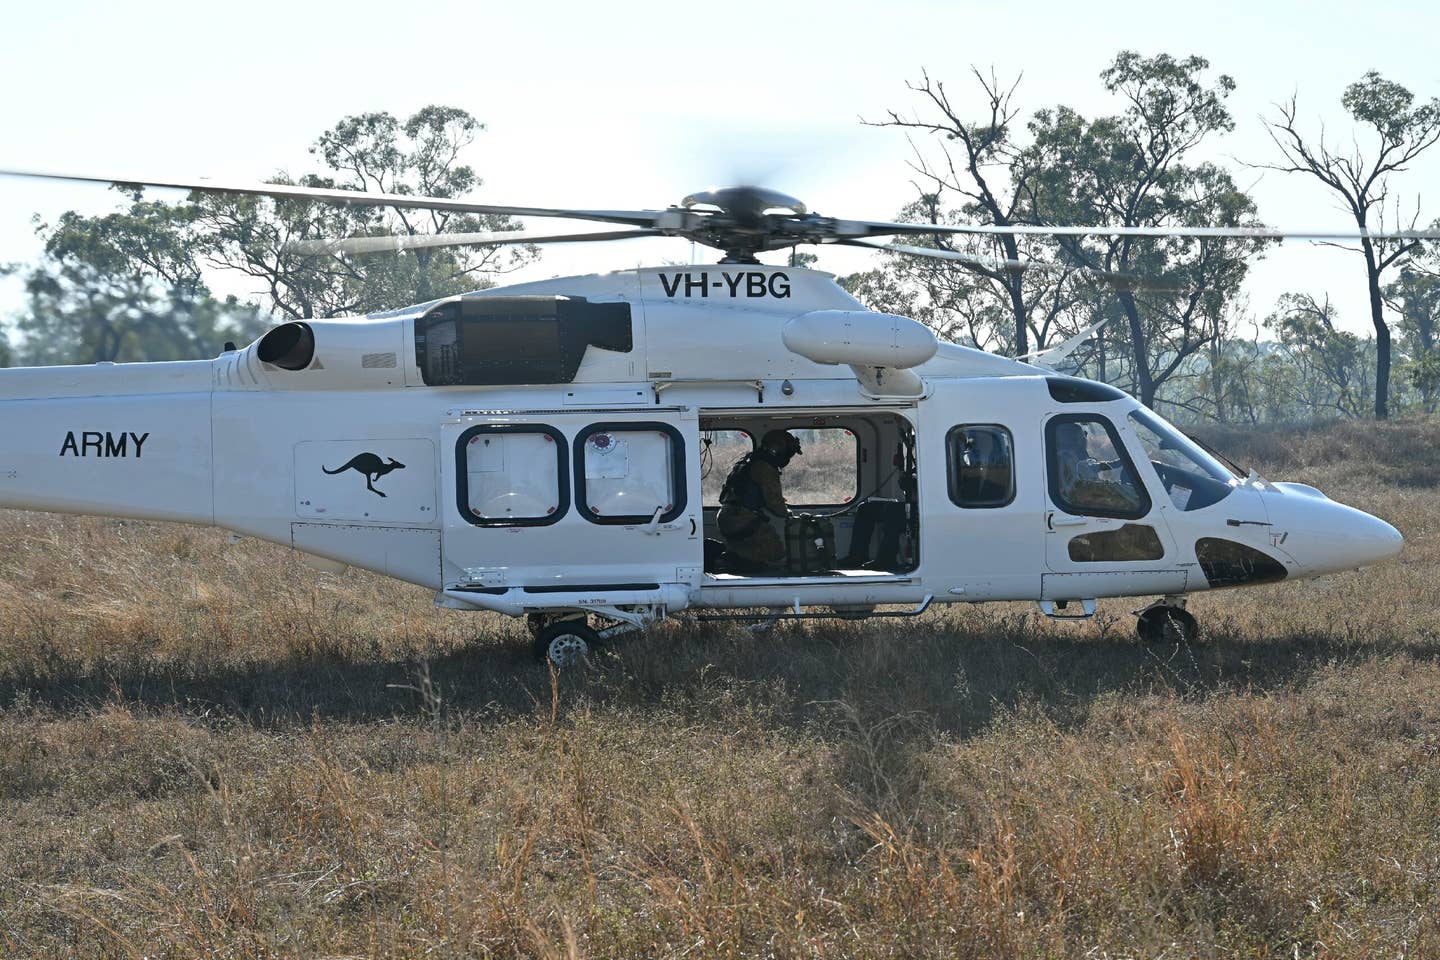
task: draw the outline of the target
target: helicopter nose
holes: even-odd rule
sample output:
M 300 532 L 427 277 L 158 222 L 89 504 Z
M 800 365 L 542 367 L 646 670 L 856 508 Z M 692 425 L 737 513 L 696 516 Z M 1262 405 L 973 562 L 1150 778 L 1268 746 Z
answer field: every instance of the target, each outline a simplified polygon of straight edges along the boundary
M 1299 484 L 1275 484 L 1277 495 L 1267 493 L 1265 499 L 1273 530 L 1284 539 L 1282 547 L 1311 575 L 1343 571 L 1378 563 L 1399 555 L 1404 545 L 1403 536 L 1394 526 L 1368 513 L 1330 500 L 1317 489 Z

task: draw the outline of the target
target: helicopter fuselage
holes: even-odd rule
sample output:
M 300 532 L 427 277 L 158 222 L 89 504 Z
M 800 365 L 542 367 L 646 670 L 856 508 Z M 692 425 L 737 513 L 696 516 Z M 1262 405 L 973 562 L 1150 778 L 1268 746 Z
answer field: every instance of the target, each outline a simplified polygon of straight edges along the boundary
M 497 289 L 373 317 L 282 325 L 248 347 L 205 361 L 0 370 L 0 506 L 213 525 L 428 587 L 444 605 L 516 615 L 586 612 L 631 625 L 686 610 L 827 608 L 862 615 L 884 606 L 1032 599 L 1057 616 L 1114 595 L 1178 598 L 1189 592 L 1325 574 L 1394 557 L 1403 541 L 1391 525 L 1306 487 L 1233 475 L 1162 420 L 1119 391 L 934 339 L 916 322 L 868 311 L 823 274 L 801 269 L 725 265 L 634 270 Z M 866 499 L 886 501 L 904 520 L 899 558 L 852 568 L 755 572 L 707 563 L 706 540 L 717 541 L 714 494 L 723 444 L 751 445 L 767 429 L 788 429 L 821 445 L 837 478 L 802 507 L 832 517 L 840 552 L 855 554 L 856 507 Z

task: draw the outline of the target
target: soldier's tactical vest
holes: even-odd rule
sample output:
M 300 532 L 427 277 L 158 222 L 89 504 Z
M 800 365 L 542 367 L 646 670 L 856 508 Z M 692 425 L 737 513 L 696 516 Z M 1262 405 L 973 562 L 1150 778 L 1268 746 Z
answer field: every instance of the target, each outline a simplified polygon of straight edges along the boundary
M 756 456 L 753 452 L 743 456 L 732 468 L 722 488 L 719 499 L 722 506 L 739 506 L 759 514 L 766 514 L 766 506 L 763 491 L 750 475 L 750 468 Z

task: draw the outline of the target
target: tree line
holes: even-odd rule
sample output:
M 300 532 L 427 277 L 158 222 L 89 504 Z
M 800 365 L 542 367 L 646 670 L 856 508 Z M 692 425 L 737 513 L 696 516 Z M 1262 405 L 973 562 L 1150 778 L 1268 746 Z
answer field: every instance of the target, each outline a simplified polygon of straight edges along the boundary
M 37 228 L 44 241 L 44 260 L 23 275 L 26 305 L 14 323 L 16 340 L 8 345 L 0 335 L 0 359 L 31 364 L 187 359 L 214 356 L 228 342 L 247 343 L 276 322 L 370 313 L 492 286 L 494 275 L 519 267 L 537 255 L 533 248 L 464 248 L 408 251 L 405 255 L 344 258 L 295 252 L 292 241 L 353 236 L 515 230 L 521 226 L 508 218 L 196 193 L 177 203 L 147 200 L 139 189 L 121 184 L 126 209 L 104 216 L 83 216 L 72 211 Z M 484 127 L 469 113 L 456 107 L 429 106 L 402 120 L 382 111 L 348 117 L 320 135 L 309 150 L 319 169 L 295 178 L 278 174 L 270 182 L 452 198 L 474 191 L 482 181 L 463 156 Z M 262 292 L 252 300 L 215 294 L 206 277 L 231 280 Z
M 1367 283 L 1370 336 L 1348 333 L 1323 289 L 1298 289 L 1257 308 L 1241 292 L 1250 268 L 1273 241 L 1254 239 L 1004 235 L 937 236 L 929 244 L 964 256 L 948 261 L 885 253 L 873 269 L 841 279 L 844 286 L 873 308 L 916 317 L 945 337 L 1016 357 L 1045 349 L 1100 321 L 1106 323 L 1067 360 L 1072 372 L 1115 384 L 1174 418 L 1254 422 L 1434 411 L 1440 392 L 1435 320 L 1440 308 L 1440 245 L 1364 239 L 1352 246 Z M 295 253 L 288 243 L 315 238 L 518 229 L 508 218 L 195 194 L 178 203 L 156 202 L 121 184 L 126 209 L 94 218 L 70 212 L 39 228 L 46 257 L 22 277 L 27 300 L 8 343 L 0 330 L 0 364 L 211 357 L 228 341 L 247 342 L 273 322 L 379 311 L 487 286 L 539 255 L 532 247 L 414 250 L 398 256 L 340 258 Z M 1203 158 L 1236 127 L 1227 102 L 1236 85 L 1200 57 L 1144 56 L 1125 50 L 1098 76 L 1114 110 L 1091 118 L 1064 104 L 1022 110 L 1019 84 L 972 69 L 962 98 L 927 73 L 909 86 L 911 103 L 869 123 L 909 134 L 918 189 L 898 218 L 915 222 L 1042 226 L 1084 224 L 1142 227 L 1263 227 L 1256 204 L 1225 166 Z M 1307 133 L 1294 96 L 1264 118 L 1272 149 L 1245 164 L 1308 179 L 1317 202 L 1336 199 L 1360 229 L 1421 226 L 1419 204 L 1401 193 L 1400 175 L 1440 138 L 1440 100 L 1421 101 L 1399 84 L 1371 71 L 1347 87 L 1340 101 L 1351 127 Z M 315 170 L 283 183 L 460 198 L 482 183 L 463 157 L 484 126 L 460 108 L 430 105 L 404 120 L 382 112 L 346 117 L 312 144 Z M 211 291 L 206 279 L 237 278 L 260 295 L 245 301 Z
M 1355 244 L 1357 273 L 1363 265 L 1373 337 L 1345 332 L 1324 290 L 1295 290 L 1256 314 L 1241 292 L 1245 275 L 1273 242 L 1256 238 L 937 236 L 930 244 L 970 257 L 968 261 L 921 259 L 892 253 L 876 268 L 844 280 L 850 291 L 874 308 L 915 316 L 949 337 L 1013 356 L 1049 347 L 1102 320 L 1106 325 L 1070 359 L 1072 371 L 1121 386 L 1145 403 L 1178 418 L 1258 421 L 1389 414 L 1392 409 L 1433 411 L 1440 377 L 1434 330 L 1440 279 L 1440 247 L 1419 241 L 1362 239 Z M 1017 103 L 1018 85 L 972 69 L 974 111 L 961 108 L 943 83 L 925 74 L 910 87 L 915 103 L 871 122 L 910 133 L 919 190 L 901 218 L 922 222 L 1049 226 L 1070 224 L 1145 227 L 1263 227 L 1255 204 L 1224 166 L 1197 157 L 1236 126 L 1226 102 L 1236 85 L 1200 57 L 1144 56 L 1125 50 L 1098 77 L 1116 109 L 1093 118 L 1061 104 L 1024 113 Z M 1340 100 L 1352 128 L 1306 133 L 1295 96 L 1264 120 L 1273 149 L 1246 165 L 1308 178 L 1317 202 L 1337 200 L 1357 228 L 1376 230 L 1422 226 L 1418 203 L 1405 204 L 1395 179 L 1440 138 L 1440 100 L 1418 101 L 1409 90 L 1372 70 L 1348 86 Z M 1016 261 L 1041 261 L 1050 267 L 1018 270 Z

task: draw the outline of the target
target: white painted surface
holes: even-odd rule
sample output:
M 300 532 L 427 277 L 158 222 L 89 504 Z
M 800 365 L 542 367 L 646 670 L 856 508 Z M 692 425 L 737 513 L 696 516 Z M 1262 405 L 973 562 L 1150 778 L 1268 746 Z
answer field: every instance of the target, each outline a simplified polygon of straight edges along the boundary
M 943 602 L 1137 595 L 1205 589 L 1193 546 L 1201 536 L 1233 540 L 1276 557 L 1293 576 L 1313 576 L 1392 558 L 1404 543 L 1392 526 L 1300 485 L 1245 483 L 1211 506 L 1185 512 L 1165 491 L 1128 419 L 1133 399 L 1067 404 L 1052 399 L 1044 375 L 1022 364 L 944 343 L 916 369 L 921 394 L 900 404 L 865 395 L 847 370 L 787 350 L 782 332 L 796 316 L 858 307 L 825 274 L 780 268 L 743 268 L 731 276 L 680 267 L 564 279 L 487 294 L 560 293 L 632 302 L 634 351 L 588 351 L 575 384 L 428 388 L 413 380 L 413 314 L 316 324 L 318 370 L 280 371 L 257 360 L 254 345 L 211 362 L 0 370 L 0 506 L 213 524 L 435 588 L 468 586 L 507 591 L 506 610 L 652 597 L 677 606 L 912 603 L 932 594 Z M 921 566 L 905 576 L 729 580 L 703 577 L 699 426 L 702 413 L 825 418 L 844 410 L 900 416 L 916 424 Z M 1153 502 L 1147 517 L 1166 547 L 1160 561 L 1077 564 L 1065 552 L 1066 537 L 1050 532 L 1043 423 L 1060 412 L 1104 415 L 1116 427 Z M 1000 424 L 1013 433 L 1016 498 L 1000 508 L 960 508 L 949 499 L 945 434 L 960 424 Z M 460 438 L 473 425 L 543 425 L 559 432 L 559 445 L 521 434 L 472 452 Z M 925 352 L 903 324 L 884 320 L 909 364 Z M 545 525 L 486 526 L 473 522 L 553 509 Z M 364 356 L 395 351 L 397 367 L 366 367 Z M 604 451 L 595 436 L 575 447 L 583 430 L 606 423 Z M 1080 517 L 1078 525 L 1102 529 L 1119 523 Z M 657 508 L 679 508 L 669 521 L 650 520 Z M 858 334 L 842 350 L 875 347 Z M 805 349 L 840 364 L 848 354 Z M 618 523 L 593 522 L 619 513 L 640 519 Z M 677 447 L 656 423 L 679 432 Z

